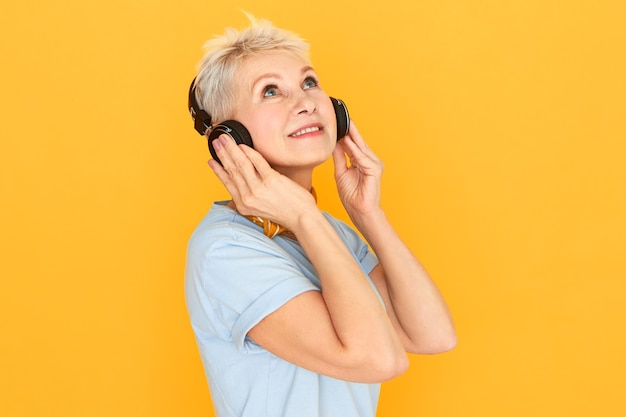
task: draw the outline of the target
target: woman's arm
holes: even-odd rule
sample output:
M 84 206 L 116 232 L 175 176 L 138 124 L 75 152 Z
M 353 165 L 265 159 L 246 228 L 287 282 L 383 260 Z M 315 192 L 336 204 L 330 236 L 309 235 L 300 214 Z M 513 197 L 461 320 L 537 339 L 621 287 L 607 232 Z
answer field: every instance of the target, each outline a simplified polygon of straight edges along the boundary
M 381 162 L 366 144 L 353 124 L 349 135 L 341 140 L 333 155 L 335 164 L 335 175 L 340 196 L 350 218 L 369 243 L 381 262 L 370 274 L 386 304 L 389 316 L 401 339 L 406 350 L 413 353 L 437 353 L 452 349 L 456 344 L 456 335 L 452 319 L 445 301 L 427 272 L 394 230 L 380 207 L 380 179 L 383 167 Z
M 359 228 L 379 257 L 380 262 L 370 275 L 384 301 L 393 324 L 397 330 L 407 351 L 413 353 L 439 353 L 451 350 L 456 344 L 456 334 L 449 310 L 441 294 L 429 275 L 382 215 L 379 219 L 366 220 Z
M 309 192 L 271 168 L 259 153 L 248 147 L 237 147 L 231 139 L 219 140 L 215 147 L 224 168 L 213 161 L 210 165 L 231 194 L 241 214 L 255 214 L 286 226 L 295 234 L 317 272 L 321 282 L 322 292 L 310 291 L 295 297 L 259 322 L 247 335 L 257 343 L 278 356 L 304 368 L 337 378 L 359 382 L 382 382 L 403 373 L 408 368 L 408 359 L 401 341 L 390 319 L 364 274 L 341 239 L 317 207 Z

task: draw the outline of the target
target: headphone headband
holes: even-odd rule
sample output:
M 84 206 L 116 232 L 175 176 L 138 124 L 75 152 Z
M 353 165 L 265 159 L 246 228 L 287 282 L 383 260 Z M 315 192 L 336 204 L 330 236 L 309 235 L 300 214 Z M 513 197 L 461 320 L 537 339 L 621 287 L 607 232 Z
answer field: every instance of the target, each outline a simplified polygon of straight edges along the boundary
M 201 109 L 197 101 L 195 91 L 195 84 L 196 78 L 194 78 L 192 82 L 189 90 L 188 105 L 189 112 L 194 122 L 194 127 L 197 132 L 201 135 L 205 135 L 207 131 L 211 126 L 211 116 L 205 111 Z

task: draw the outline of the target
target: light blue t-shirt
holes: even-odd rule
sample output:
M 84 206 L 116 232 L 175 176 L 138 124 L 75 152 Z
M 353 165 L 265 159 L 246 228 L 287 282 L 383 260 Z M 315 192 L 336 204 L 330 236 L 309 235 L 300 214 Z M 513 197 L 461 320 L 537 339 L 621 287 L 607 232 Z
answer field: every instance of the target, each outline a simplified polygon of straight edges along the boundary
M 272 354 L 247 337 L 247 332 L 261 320 L 297 295 L 310 290 L 320 290 L 320 283 L 315 270 L 298 242 L 286 237 L 267 238 L 259 227 L 226 206 L 224 201 L 214 204 L 191 236 L 188 247 L 185 283 L 185 293 L 188 310 L 209 385 L 217 417 L 375 417 L 380 388 L 380 384 L 365 384 L 343 381 L 303 369 Z M 356 232 L 344 223 L 323 213 L 345 243 L 367 276 L 379 261 Z

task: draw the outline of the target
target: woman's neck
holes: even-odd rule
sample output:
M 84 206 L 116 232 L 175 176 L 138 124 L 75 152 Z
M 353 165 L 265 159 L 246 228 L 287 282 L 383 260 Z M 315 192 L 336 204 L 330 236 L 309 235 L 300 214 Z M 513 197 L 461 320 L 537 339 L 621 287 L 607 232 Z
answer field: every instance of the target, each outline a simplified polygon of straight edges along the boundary
M 274 168 L 281 174 L 286 176 L 307 190 L 312 190 L 312 185 L 313 169 L 305 169 L 299 168 L 295 169 L 280 167 Z

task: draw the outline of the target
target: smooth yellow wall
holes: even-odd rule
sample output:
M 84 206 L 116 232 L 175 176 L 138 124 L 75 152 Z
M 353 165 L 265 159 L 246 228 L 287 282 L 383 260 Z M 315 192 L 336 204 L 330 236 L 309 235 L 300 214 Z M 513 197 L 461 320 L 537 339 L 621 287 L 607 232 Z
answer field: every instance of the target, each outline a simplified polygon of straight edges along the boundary
M 625 316 L 626 268 L 626 28 L 626 9 L 622 1 L 411 0 L 294 2 L 285 0 L 212 2 L 195 0 L 13 1 L 0 6 L 0 171 L 1 175 L 0 290 L 0 416 L 29 416 L 212 416 L 210 398 L 185 309 L 182 287 L 186 240 L 210 202 L 227 196 L 206 165 L 206 144 L 192 129 L 185 97 L 205 40 L 228 25 L 245 26 L 242 9 L 296 31 L 311 42 L 314 61 L 327 92 L 346 101 L 356 124 L 386 164 L 383 204 L 402 235 L 427 266 L 449 300 L 458 327 L 459 345 L 451 354 L 411 358 L 412 367 L 404 376 L 383 386 L 380 417 L 445 416 L 626 416 Z M 334 193 L 330 165 L 324 165 L 315 179 L 321 206 L 345 219 Z

